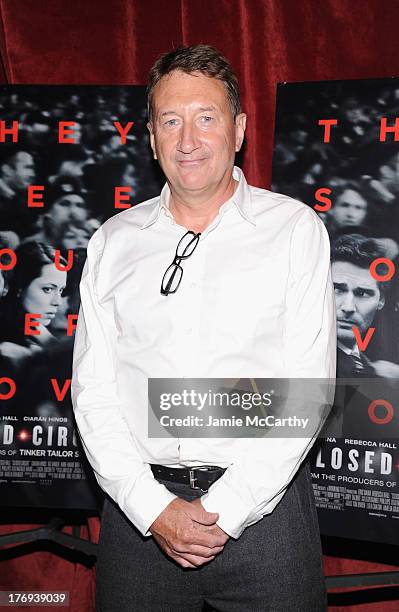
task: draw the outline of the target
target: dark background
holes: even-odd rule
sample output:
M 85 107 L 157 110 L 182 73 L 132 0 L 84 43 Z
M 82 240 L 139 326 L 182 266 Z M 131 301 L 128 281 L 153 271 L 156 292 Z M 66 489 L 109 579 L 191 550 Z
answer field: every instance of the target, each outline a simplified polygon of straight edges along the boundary
M 270 185 L 273 142 L 276 83 L 285 81 L 340 79 L 399 76 L 398 34 L 399 4 L 396 0 L 207 0 L 82 0 L 75 2 L 63 0 L 0 0 L 0 47 L 1 53 L 0 82 L 17 84 L 145 84 L 148 70 L 158 55 L 179 44 L 211 43 L 215 45 L 232 61 L 241 82 L 243 106 L 249 116 L 247 143 L 243 166 L 250 183 L 264 188 Z M 65 589 L 70 591 L 72 611 L 81 612 L 94 610 L 93 599 L 94 571 L 79 564 L 60 559 L 50 552 L 36 552 L 10 560 L 3 560 L 14 555 L 2 553 L 0 589 Z M 360 561 L 346 561 L 343 556 L 367 557 L 367 550 L 355 551 L 349 540 L 344 547 L 336 542 L 325 543 L 330 556 L 326 557 L 326 574 L 383 571 L 383 566 Z M 397 610 L 397 602 L 386 601 L 353 608 L 342 602 L 330 610 Z M 380 553 L 380 561 L 395 560 L 395 550 Z M 98 535 L 98 525 L 93 518 L 89 528 L 91 537 Z M 16 526 L 3 525 L 1 531 L 17 530 Z

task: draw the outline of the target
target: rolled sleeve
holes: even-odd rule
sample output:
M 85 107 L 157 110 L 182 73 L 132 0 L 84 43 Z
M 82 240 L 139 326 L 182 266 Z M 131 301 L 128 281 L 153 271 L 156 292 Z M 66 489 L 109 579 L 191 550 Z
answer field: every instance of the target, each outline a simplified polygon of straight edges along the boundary
M 101 488 L 116 502 L 127 517 L 143 535 L 150 535 L 149 528 L 156 518 L 176 496 L 154 478 L 149 466 L 141 459 L 133 436 L 122 414 L 117 389 L 117 374 L 116 353 L 117 329 L 112 315 L 102 307 L 96 292 L 96 275 L 98 271 L 99 257 L 104 241 L 100 227 L 89 241 L 86 260 L 82 274 L 80 289 L 81 302 L 76 330 L 73 355 L 73 368 L 71 384 L 72 403 L 78 430 L 85 452 L 94 472 L 97 481 Z

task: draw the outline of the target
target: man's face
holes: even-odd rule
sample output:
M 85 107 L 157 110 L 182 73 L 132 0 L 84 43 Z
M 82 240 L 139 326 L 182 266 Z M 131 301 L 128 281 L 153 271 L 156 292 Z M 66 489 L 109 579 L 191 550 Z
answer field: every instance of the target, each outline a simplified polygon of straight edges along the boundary
M 59 167 L 58 173 L 60 176 L 64 176 L 80 178 L 83 176 L 83 167 L 86 162 L 80 161 L 68 160 L 64 160 Z
M 359 193 L 351 189 L 347 189 L 339 196 L 331 209 L 331 214 L 335 222 L 338 227 L 353 226 L 355 227 L 360 225 L 364 222 L 367 212 L 367 202 Z
M 65 228 L 62 236 L 61 248 L 67 251 L 68 249 L 74 250 L 80 248 L 87 248 L 88 243 L 92 233 L 89 227 L 85 226 L 71 225 Z
M 224 84 L 217 79 L 208 77 L 200 73 L 188 74 L 178 71 L 174 71 L 161 79 L 155 87 L 153 97 L 153 121 L 148 124 L 152 149 L 162 168 L 173 191 L 181 196 L 189 194 L 211 194 L 216 191 L 224 179 L 231 176 L 235 153 L 240 149 L 244 136 L 246 117 L 243 113 L 234 120 Z
M 32 155 L 26 152 L 19 152 L 10 163 L 9 166 L 10 170 L 9 175 L 10 182 L 15 189 L 19 190 L 23 190 L 33 183 L 35 178 L 35 174 L 34 163 Z
M 54 202 L 48 214 L 50 215 L 52 222 L 56 225 L 64 228 L 66 224 L 77 222 L 79 223 L 85 221 L 88 215 L 86 204 L 84 199 L 80 195 L 71 193 L 72 194 L 66 194 Z
M 351 326 L 357 326 L 363 336 L 372 323 L 377 310 L 383 309 L 384 299 L 381 295 L 377 282 L 371 275 L 368 268 L 362 268 L 349 262 L 338 261 L 332 263 L 332 275 L 335 292 L 337 320 L 337 335 L 339 340 L 351 348 L 353 347 L 355 339 Z

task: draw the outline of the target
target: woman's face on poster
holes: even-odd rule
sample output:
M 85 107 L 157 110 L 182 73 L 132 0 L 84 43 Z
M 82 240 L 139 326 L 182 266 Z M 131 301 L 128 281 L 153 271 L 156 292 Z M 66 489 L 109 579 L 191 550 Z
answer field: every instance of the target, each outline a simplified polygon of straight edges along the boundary
M 356 227 L 361 225 L 365 222 L 368 206 L 366 201 L 357 191 L 350 189 L 346 189 L 338 198 L 330 210 L 330 213 L 334 220 L 338 228 L 346 226 L 351 226 Z
M 42 267 L 41 275 L 37 277 L 22 291 L 21 298 L 21 303 L 24 311 L 29 313 L 41 315 L 40 321 L 42 325 L 48 326 L 56 313 L 62 300 L 62 293 L 65 288 L 67 273 L 57 269 L 53 263 L 49 263 Z

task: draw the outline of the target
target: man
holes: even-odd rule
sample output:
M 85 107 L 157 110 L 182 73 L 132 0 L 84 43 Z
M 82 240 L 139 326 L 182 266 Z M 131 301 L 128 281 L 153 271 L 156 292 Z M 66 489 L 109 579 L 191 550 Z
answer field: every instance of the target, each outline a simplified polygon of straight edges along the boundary
M 18 147 L 18 145 L 4 145 L 2 152 L 0 162 L 0 210 L 1 216 L 0 229 L 15 232 L 19 237 L 23 237 L 27 235 L 31 232 L 37 217 L 37 211 L 33 208 L 27 207 L 27 190 L 30 184 L 34 184 L 36 176 L 33 157 L 29 152 Z
M 246 612 L 257 610 L 322 610 L 326 607 L 318 529 L 308 467 L 299 467 L 314 440 L 308 439 L 149 438 L 147 428 L 147 388 L 148 378 L 335 377 L 336 338 L 334 300 L 330 270 L 328 233 L 312 209 L 289 198 L 249 186 L 233 160 L 244 139 L 246 115 L 241 112 L 237 80 L 227 60 L 212 47 L 199 45 L 178 49 L 160 58 L 150 72 L 148 94 L 151 147 L 168 180 L 160 195 L 107 220 L 91 238 L 81 284 L 81 308 L 75 342 L 72 395 L 78 428 L 98 481 L 112 500 L 105 501 L 97 567 L 97 604 L 102 611 L 126 609 L 160 611 L 202 610 L 204 601 L 217 610 Z
M 31 154 L 25 150 L 10 146 L 5 149 L 0 167 L 0 195 L 1 199 L 9 200 L 14 198 L 18 192 L 25 192 L 28 186 L 34 182 L 35 176 L 34 162 Z
M 335 293 L 337 320 L 337 377 L 345 380 L 336 388 L 334 422 L 330 417 L 329 434 L 362 439 L 372 439 L 378 436 L 392 437 L 393 422 L 384 427 L 375 424 L 369 415 L 368 408 L 373 399 L 382 398 L 395 404 L 396 386 L 394 381 L 399 379 L 399 365 L 388 360 L 380 359 L 373 361 L 360 349 L 353 329 L 357 327 L 360 338 L 365 339 L 369 329 L 374 326 L 374 332 L 369 342 L 376 342 L 380 331 L 375 325 L 375 317 L 385 304 L 386 282 L 379 282 L 370 274 L 370 266 L 375 259 L 387 256 L 375 239 L 356 234 L 346 234 L 333 241 L 331 250 L 332 272 Z M 376 413 L 379 418 L 386 416 L 386 408 L 379 406 Z M 391 385 L 374 379 L 378 378 L 391 380 Z M 333 431 L 331 422 L 336 429 Z
M 386 256 L 375 239 L 366 237 L 359 234 L 348 234 L 340 237 L 333 242 L 331 251 L 332 271 L 336 302 L 337 322 L 337 376 L 347 378 L 360 376 L 367 377 L 379 376 L 391 378 L 399 378 L 399 365 L 385 360 L 371 361 L 359 347 L 353 330 L 354 326 L 358 329 L 360 337 L 364 339 L 375 318 L 378 311 L 384 307 L 385 301 L 386 282 L 379 282 L 370 274 L 370 265 L 376 259 Z
M 48 194 L 46 209 L 40 221 L 41 228 L 36 233 L 27 237 L 25 241 L 30 241 L 34 240 L 49 244 L 55 248 L 63 248 L 63 244 L 69 231 L 74 227 L 90 230 L 89 226 L 89 210 L 82 189 L 82 185 L 80 180 L 74 177 L 66 176 L 60 176 L 50 188 Z

